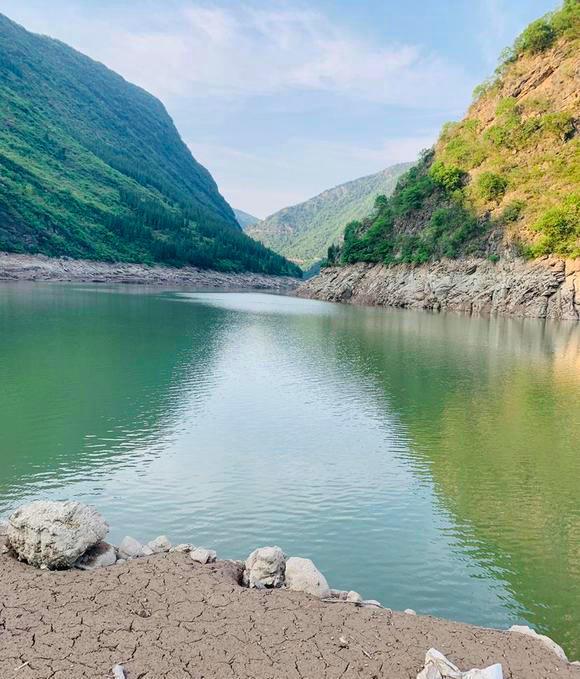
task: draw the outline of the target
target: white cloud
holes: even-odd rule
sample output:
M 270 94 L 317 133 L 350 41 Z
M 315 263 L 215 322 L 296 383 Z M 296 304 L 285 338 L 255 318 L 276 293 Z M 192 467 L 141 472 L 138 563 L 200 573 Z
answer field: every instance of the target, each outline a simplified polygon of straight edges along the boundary
M 240 3 L 233 6 L 202 4 L 193 0 L 172 2 L 162 10 L 154 3 L 144 3 L 137 14 L 125 5 L 92 8 L 90 12 L 80 12 L 76 4 L 66 1 L 59 4 L 60 11 L 52 32 L 159 96 L 248 97 L 298 90 L 329 92 L 354 99 L 425 108 L 448 107 L 458 100 L 456 93 L 465 90 L 466 76 L 461 68 L 410 44 L 377 45 L 333 22 L 320 12 L 306 9 L 261 9 Z M 24 14 L 33 28 L 37 22 L 33 13 L 15 10 L 16 17 Z M 12 6 L 16 0 L 4 0 L 0 5 Z M 51 19 L 42 13 L 43 25 Z

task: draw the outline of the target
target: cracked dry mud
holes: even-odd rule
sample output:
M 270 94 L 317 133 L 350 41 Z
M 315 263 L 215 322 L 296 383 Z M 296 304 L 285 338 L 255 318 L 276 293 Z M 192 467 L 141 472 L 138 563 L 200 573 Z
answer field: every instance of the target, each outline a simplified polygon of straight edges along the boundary
M 489 630 L 436 619 L 338 603 L 325 603 L 305 594 L 278 590 L 250 590 L 238 586 L 239 566 L 227 561 L 205 566 L 192 562 L 186 554 L 175 553 L 151 557 L 91 572 L 75 571 L 51 572 L 37 570 L 3 555 L 0 559 L 0 678 L 7 679 L 96 679 L 111 677 L 111 669 L 117 662 L 124 665 L 128 679 L 256 678 L 286 679 L 415 678 L 429 646 L 437 648 L 463 669 L 502 662 L 505 679 L 551 678 L 580 679 L 580 670 L 561 661 L 540 643 L 523 635 Z

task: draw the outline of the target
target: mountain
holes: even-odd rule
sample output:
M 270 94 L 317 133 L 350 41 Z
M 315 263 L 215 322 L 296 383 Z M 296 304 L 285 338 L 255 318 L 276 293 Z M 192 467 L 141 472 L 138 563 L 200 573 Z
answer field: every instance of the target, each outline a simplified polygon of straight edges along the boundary
M 157 261 L 175 265 L 187 264 L 230 271 L 248 270 L 273 274 L 300 273 L 295 266 L 244 235 L 208 171 L 195 161 L 162 104 L 157 99 L 103 66 L 56 40 L 32 34 L 0 14 L 0 250 L 113 261 L 152 262 Z
M 247 227 L 251 226 L 260 221 L 260 219 L 248 213 L 238 209 L 234 208 L 233 211 L 238 223 L 244 231 Z
M 422 155 L 418 164 L 401 177 L 391 198 L 378 200 L 370 217 L 347 225 L 342 249 L 331 253 L 331 260 L 345 264 L 362 261 L 390 264 L 404 263 L 417 264 L 434 260 L 472 255 L 489 257 L 494 261 L 504 256 L 534 258 L 550 254 L 572 259 L 580 256 L 580 89 L 578 85 L 578 58 L 580 43 L 580 3 L 576 0 L 567 0 L 561 9 L 531 24 L 503 55 L 495 76 L 476 89 L 473 103 L 462 122 L 445 124 L 434 149 Z
M 391 198 L 379 197 L 369 217 L 346 224 L 343 246 L 331 248 L 320 274 L 297 291 L 301 296 L 332 301 L 435 310 L 450 310 L 478 314 L 500 314 L 580 321 L 580 89 L 578 85 L 578 56 L 580 49 L 580 1 L 566 0 L 561 9 L 532 23 L 503 54 L 495 76 L 476 89 L 473 103 L 462 122 L 445 124 L 435 148 L 422 154 L 418 164 L 401 177 Z
M 298 205 L 287 207 L 246 229 L 248 234 L 307 269 L 325 257 L 328 248 L 339 240 L 347 222 L 364 217 L 371 209 L 378 194 L 388 195 L 393 191 L 398 177 L 412 165 L 408 163 L 402 163 L 388 168 L 380 172 L 351 181 L 328 190 Z

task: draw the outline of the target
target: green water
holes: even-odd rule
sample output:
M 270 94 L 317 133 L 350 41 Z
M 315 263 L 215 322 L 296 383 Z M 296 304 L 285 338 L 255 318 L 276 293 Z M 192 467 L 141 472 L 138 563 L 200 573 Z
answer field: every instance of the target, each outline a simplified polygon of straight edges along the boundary
M 580 326 L 515 319 L 471 319 L 459 316 L 355 308 L 263 294 L 192 293 L 117 287 L 5 284 L 0 292 L 0 517 L 31 497 L 74 498 L 96 505 L 110 523 L 113 542 L 128 533 L 145 541 L 165 532 L 171 539 L 216 548 L 222 557 L 242 558 L 259 545 L 279 544 L 287 553 L 312 557 L 334 587 L 354 589 L 389 606 L 498 627 L 524 622 L 558 640 L 573 657 L 580 657 Z

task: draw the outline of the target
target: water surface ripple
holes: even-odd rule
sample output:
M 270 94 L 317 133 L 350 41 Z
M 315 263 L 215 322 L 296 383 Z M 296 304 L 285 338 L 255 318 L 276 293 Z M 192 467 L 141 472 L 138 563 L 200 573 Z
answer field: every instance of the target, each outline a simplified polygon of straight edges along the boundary
M 498 627 L 524 622 L 560 641 L 572 656 L 580 656 L 580 335 L 578 325 L 514 319 L 471 319 L 459 316 L 354 308 L 265 294 L 165 291 L 117 287 L 10 284 L 0 287 L 0 516 L 32 497 L 75 498 L 96 505 L 110 523 L 112 541 L 128 533 L 146 541 L 159 534 L 216 548 L 222 557 L 241 558 L 258 545 L 278 543 L 287 553 L 312 557 L 335 587 L 354 589 L 389 606 Z

